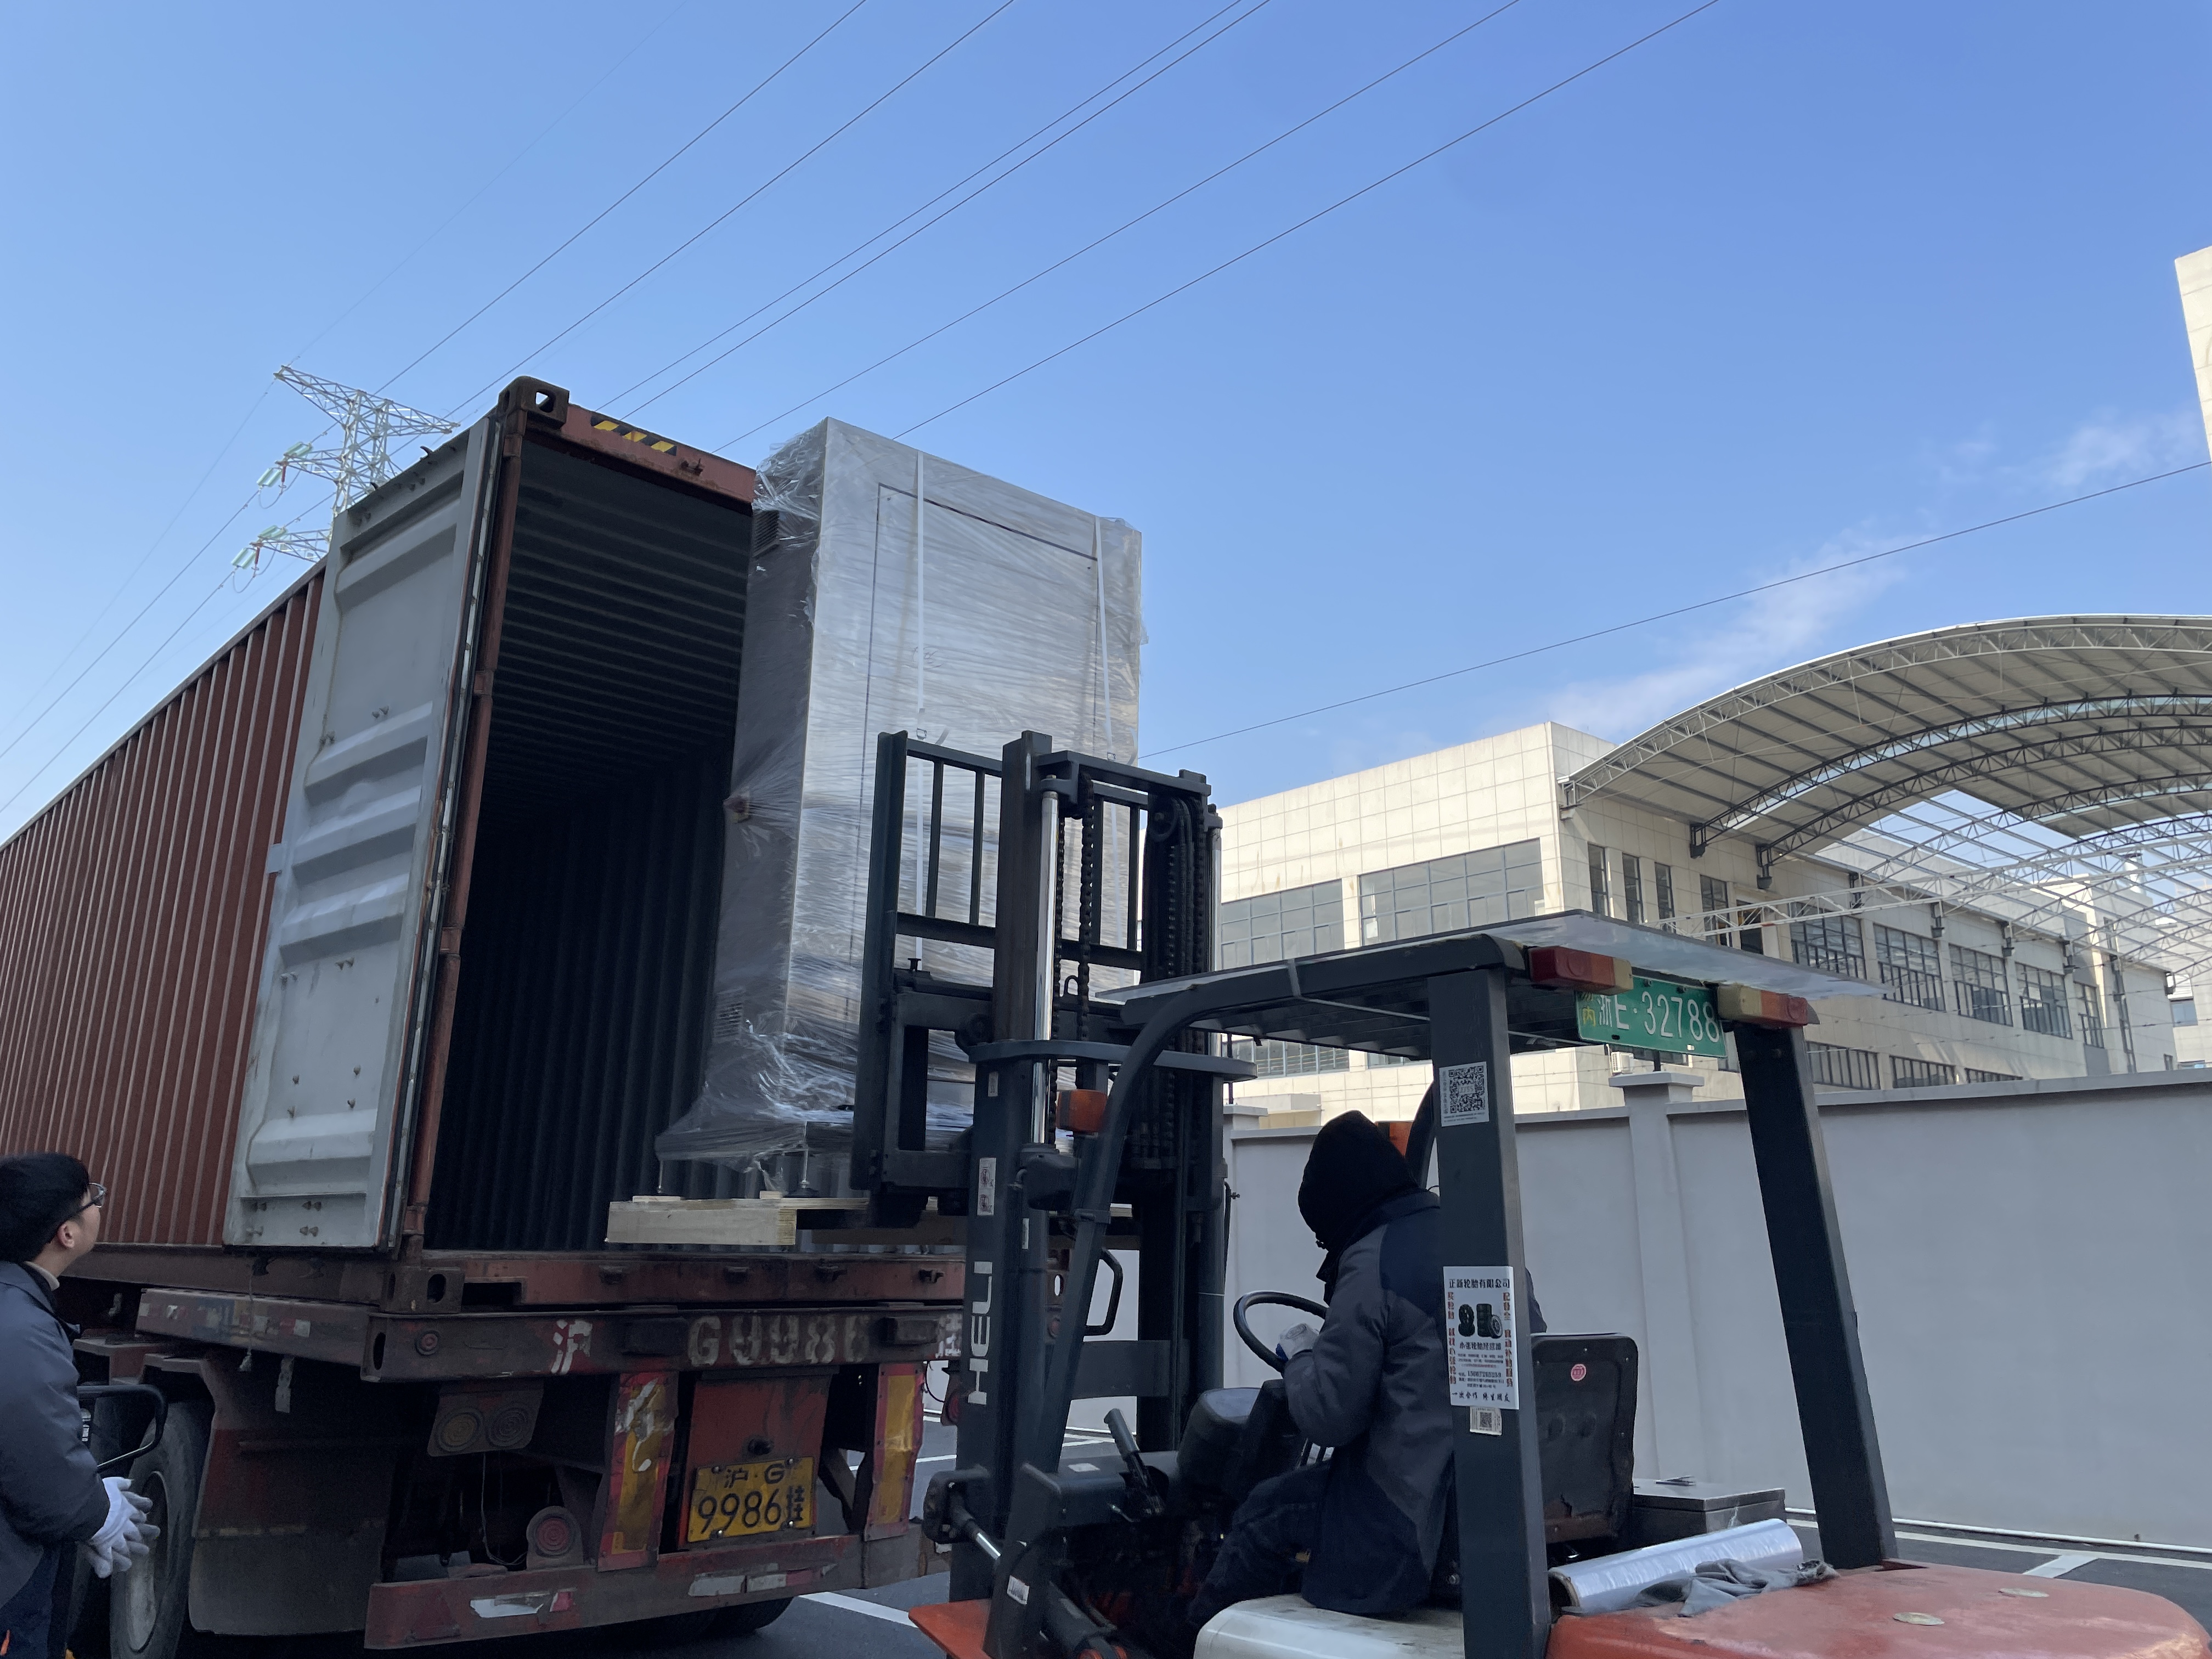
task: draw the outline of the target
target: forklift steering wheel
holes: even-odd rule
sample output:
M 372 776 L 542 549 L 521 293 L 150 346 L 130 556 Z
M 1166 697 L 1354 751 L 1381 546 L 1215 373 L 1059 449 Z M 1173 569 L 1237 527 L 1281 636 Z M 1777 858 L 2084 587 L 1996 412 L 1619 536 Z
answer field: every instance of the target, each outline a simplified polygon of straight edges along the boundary
M 1283 1366 L 1272 1346 L 1264 1345 L 1253 1333 L 1249 1324 L 1248 1310 L 1256 1305 L 1277 1305 L 1288 1307 L 1325 1320 L 1328 1310 L 1323 1305 L 1288 1293 L 1262 1291 L 1248 1294 L 1237 1299 L 1233 1310 L 1233 1322 L 1238 1335 L 1255 1355 L 1279 1371 Z

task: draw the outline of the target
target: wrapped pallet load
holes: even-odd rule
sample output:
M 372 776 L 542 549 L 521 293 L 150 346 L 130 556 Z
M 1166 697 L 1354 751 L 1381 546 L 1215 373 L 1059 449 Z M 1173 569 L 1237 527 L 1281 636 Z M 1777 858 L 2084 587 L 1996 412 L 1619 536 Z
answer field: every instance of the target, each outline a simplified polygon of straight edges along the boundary
M 926 743 L 992 756 L 1025 729 L 1048 732 L 1060 745 L 1128 760 L 1136 756 L 1140 625 L 1140 538 L 1126 522 L 1086 513 L 833 420 L 784 445 L 760 470 L 704 1085 L 696 1104 L 656 1142 L 660 1158 L 752 1168 L 777 1155 L 803 1154 L 798 1171 L 768 1170 L 782 1182 L 834 1181 L 849 1145 L 874 747 L 878 732 L 904 729 Z M 964 1121 L 957 1050 L 933 1071 L 932 1128 L 951 1133 Z M 974 805 L 956 799 L 942 807 L 951 825 Z M 994 824 L 975 841 L 988 863 Z

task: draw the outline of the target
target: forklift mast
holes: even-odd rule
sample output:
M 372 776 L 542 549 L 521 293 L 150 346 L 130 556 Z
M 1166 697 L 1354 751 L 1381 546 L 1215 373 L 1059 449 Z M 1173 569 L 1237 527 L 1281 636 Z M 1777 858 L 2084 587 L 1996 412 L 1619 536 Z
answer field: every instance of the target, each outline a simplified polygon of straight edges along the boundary
M 1055 1468 L 1071 1399 L 1134 1396 L 1137 1444 L 1154 1452 L 1172 1449 L 1194 1403 L 1221 1382 L 1225 1253 L 1220 1082 L 1252 1068 L 1214 1057 L 1207 1035 L 1180 1032 L 1162 1062 L 1144 1073 L 1124 1137 L 1084 1133 L 1094 1152 L 1113 1141 L 1113 1169 L 1095 1170 L 1057 1147 L 1059 1127 L 1098 1128 L 1109 1069 L 1128 1054 L 1097 992 L 1204 972 L 1212 967 L 1220 824 L 1201 775 L 1152 773 L 1118 761 L 1054 750 L 1048 737 L 1026 732 L 995 758 L 944 749 L 893 732 L 878 738 L 862 971 L 861 1035 L 852 1178 L 888 1222 L 912 1221 L 927 1201 L 966 1218 L 969 1312 L 963 1332 L 957 1459 L 964 1469 Z M 1074 1228 L 1138 1255 L 1135 1339 L 1101 1341 L 1121 1303 L 1123 1267 L 1095 1243 L 1077 1285 L 1068 1275 Z M 964 1486 L 967 1509 L 990 1538 L 1007 1537 L 1016 1483 L 1000 1477 Z M 947 1103 L 972 1093 L 973 1124 L 948 1146 L 930 1144 L 932 1067 Z M 956 1601 L 991 1595 L 994 1567 L 978 1546 L 955 1547 L 951 1591 Z M 1063 1320 L 1085 1321 L 1100 1260 L 1114 1282 L 1102 1322 L 1057 1340 Z

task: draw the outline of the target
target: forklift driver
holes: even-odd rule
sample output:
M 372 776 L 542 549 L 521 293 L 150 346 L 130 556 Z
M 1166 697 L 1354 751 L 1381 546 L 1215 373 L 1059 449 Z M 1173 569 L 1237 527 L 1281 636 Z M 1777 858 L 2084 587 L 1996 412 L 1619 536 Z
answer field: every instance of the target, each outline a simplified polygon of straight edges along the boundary
M 1453 1476 L 1437 1199 L 1421 1187 L 1384 1131 L 1356 1110 L 1333 1118 L 1318 1132 L 1300 1184 L 1298 1210 L 1326 1253 L 1319 1273 L 1329 1311 L 1320 1331 L 1303 1323 L 1286 1330 L 1278 1345 L 1291 1416 L 1308 1442 L 1334 1449 L 1330 1459 L 1261 1482 L 1237 1510 L 1218 1557 L 1187 1614 L 1194 1628 L 1237 1601 L 1299 1590 L 1316 1607 L 1369 1616 L 1401 1613 L 1426 1600 L 1446 1522 Z M 1546 1328 L 1531 1297 L 1531 1330 Z

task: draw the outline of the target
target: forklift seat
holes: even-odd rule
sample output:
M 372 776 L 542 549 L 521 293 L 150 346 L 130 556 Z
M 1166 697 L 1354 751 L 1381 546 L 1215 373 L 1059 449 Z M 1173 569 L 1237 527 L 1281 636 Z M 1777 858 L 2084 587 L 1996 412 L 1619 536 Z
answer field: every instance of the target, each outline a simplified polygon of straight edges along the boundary
M 1633 1339 L 1616 1334 L 1543 1334 L 1530 1340 L 1546 1541 L 1548 1545 L 1602 1543 L 1620 1538 L 1626 1526 L 1633 1489 L 1633 1438 L 1638 1385 L 1638 1350 Z M 1456 1606 L 1460 1597 L 1456 1492 L 1447 1506 L 1446 1531 L 1431 1583 L 1431 1601 Z
M 1176 1480 L 1186 1490 L 1218 1494 L 1233 1505 L 1240 1504 L 1259 1481 L 1292 1468 L 1304 1441 L 1290 1415 L 1284 1382 L 1277 1377 L 1257 1388 L 1221 1389 L 1204 1392 L 1194 1407 L 1180 1443 L 1176 1462 Z
M 1638 1353 L 1633 1340 L 1622 1335 L 1541 1335 L 1530 1340 L 1547 1543 L 1591 1542 L 1617 1538 L 1626 1524 L 1632 1488 Z M 1289 1413 L 1283 1381 L 1276 1377 L 1258 1389 L 1221 1389 L 1204 1393 L 1192 1411 L 1177 1453 L 1176 1480 L 1185 1491 L 1211 1492 L 1238 1504 L 1259 1481 L 1293 1468 L 1303 1440 Z M 1448 1505 L 1447 1531 L 1437 1564 L 1435 1592 L 1449 1600 L 1457 1587 L 1456 1501 Z

